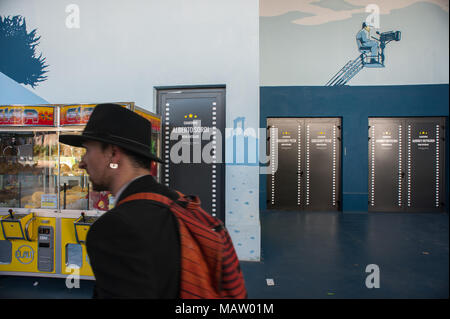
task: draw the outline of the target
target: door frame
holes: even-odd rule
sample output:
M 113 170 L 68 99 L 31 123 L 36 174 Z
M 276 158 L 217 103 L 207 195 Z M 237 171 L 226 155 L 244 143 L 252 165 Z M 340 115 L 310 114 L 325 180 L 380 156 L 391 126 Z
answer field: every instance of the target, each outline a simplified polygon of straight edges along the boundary
M 171 86 L 154 86 L 154 102 L 156 106 L 156 113 L 161 116 L 161 128 L 162 132 L 161 137 L 161 144 L 162 146 L 163 135 L 165 130 L 163 128 L 165 121 L 164 111 L 165 109 L 162 104 L 163 96 L 170 94 L 179 94 L 181 95 L 195 93 L 220 93 L 220 99 L 223 106 L 223 118 L 221 121 L 217 119 L 217 128 L 223 127 L 222 138 L 222 163 L 219 163 L 218 168 L 219 169 L 223 180 L 218 186 L 216 191 L 221 193 L 220 197 L 222 200 L 216 203 L 218 210 L 217 215 L 205 208 L 207 211 L 220 219 L 225 223 L 225 204 L 226 198 L 225 185 L 226 181 L 225 158 L 225 139 L 226 117 L 226 85 L 220 84 L 214 84 L 212 85 L 193 85 Z M 163 177 L 160 182 L 165 185 Z

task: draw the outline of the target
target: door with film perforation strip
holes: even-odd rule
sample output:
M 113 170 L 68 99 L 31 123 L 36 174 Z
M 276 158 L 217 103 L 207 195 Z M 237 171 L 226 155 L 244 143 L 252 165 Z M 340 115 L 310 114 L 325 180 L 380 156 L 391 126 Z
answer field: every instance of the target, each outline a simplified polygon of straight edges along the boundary
M 341 148 L 341 118 L 268 118 L 267 125 L 269 135 L 267 146 L 271 160 L 270 166 L 271 170 L 267 177 L 267 201 L 268 209 L 302 210 L 315 211 L 329 211 L 340 210 Z
M 224 140 L 225 124 L 225 88 L 204 88 L 192 89 L 158 89 L 158 113 L 162 115 L 162 158 L 164 162 L 162 166 L 161 183 L 186 195 L 195 195 L 200 198 L 202 208 L 213 216 L 218 218 L 225 222 L 225 144 Z
M 445 130 L 445 118 L 431 117 L 424 117 L 420 118 L 369 118 L 369 170 L 368 199 L 369 211 L 384 211 L 433 212 L 444 211 L 445 207 L 444 174 L 444 164 L 445 146 L 444 142 Z

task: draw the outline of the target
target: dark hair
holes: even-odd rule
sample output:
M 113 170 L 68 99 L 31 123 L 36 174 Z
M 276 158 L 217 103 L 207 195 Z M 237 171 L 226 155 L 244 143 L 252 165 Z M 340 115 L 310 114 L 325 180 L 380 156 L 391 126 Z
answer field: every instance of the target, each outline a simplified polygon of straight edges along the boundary
M 135 165 L 134 166 L 138 168 L 150 169 L 152 160 L 148 158 L 132 152 L 122 149 L 122 150 L 132 161 Z
M 139 168 L 150 169 L 152 160 L 148 158 L 121 148 L 122 152 L 128 156 L 135 165 L 133 165 L 134 167 Z M 101 144 L 102 150 L 105 150 L 110 144 L 104 142 L 100 142 Z
M 367 26 L 366 22 L 363 22 L 362 24 L 362 28 L 365 28 Z

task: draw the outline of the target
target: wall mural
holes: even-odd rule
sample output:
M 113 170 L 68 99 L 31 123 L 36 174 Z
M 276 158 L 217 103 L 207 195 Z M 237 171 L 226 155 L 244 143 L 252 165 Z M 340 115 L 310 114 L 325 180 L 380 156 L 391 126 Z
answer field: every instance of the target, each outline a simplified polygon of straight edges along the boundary
M 371 36 L 370 32 L 372 25 L 363 21 L 361 29 L 356 36 L 356 41 L 358 49 L 361 54 L 354 59 L 347 62 L 326 84 L 326 86 L 340 86 L 345 85 L 356 75 L 365 68 L 385 68 L 385 49 L 387 44 L 392 41 L 401 41 L 401 31 L 390 31 L 382 32 L 376 31 L 377 37 Z
M 444 0 L 405 0 L 399 1 L 369 0 L 260 0 L 260 70 L 262 86 L 306 86 L 373 85 L 440 84 L 449 82 L 448 43 L 449 2 Z
M 0 72 L 19 83 L 29 85 L 34 88 L 48 78 L 46 74 L 49 70 L 49 66 L 46 62 L 46 58 L 40 52 L 39 56 L 36 49 L 39 44 L 40 37 L 37 33 L 37 29 L 34 29 L 29 32 L 27 30 L 25 17 L 18 15 L 14 16 L 0 16 L 0 46 L 3 50 L 0 50 Z

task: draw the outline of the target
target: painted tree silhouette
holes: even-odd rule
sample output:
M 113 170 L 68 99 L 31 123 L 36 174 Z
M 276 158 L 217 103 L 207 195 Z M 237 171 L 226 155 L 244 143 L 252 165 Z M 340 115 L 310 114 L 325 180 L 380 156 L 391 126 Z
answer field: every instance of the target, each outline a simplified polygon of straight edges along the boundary
M 38 83 L 48 79 L 44 74 L 48 72 L 46 63 L 46 58 L 42 57 L 42 53 L 37 56 L 35 50 L 39 43 L 40 37 L 36 35 L 37 28 L 28 33 L 26 29 L 26 22 L 24 17 L 18 15 L 14 16 L 0 17 L 0 71 L 9 77 L 20 83 L 30 85 L 34 88 Z

